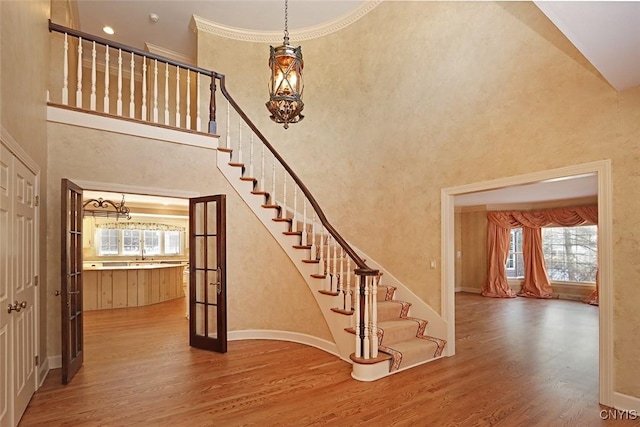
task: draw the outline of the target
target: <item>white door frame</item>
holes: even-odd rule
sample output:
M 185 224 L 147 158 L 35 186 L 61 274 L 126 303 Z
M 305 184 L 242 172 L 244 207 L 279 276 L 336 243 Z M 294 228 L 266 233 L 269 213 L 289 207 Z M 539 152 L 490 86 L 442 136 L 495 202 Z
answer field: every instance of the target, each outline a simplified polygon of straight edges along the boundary
M 455 355 L 455 288 L 454 197 L 459 195 L 571 176 L 592 173 L 597 174 L 598 186 L 598 231 L 599 279 L 599 402 L 604 405 L 614 407 L 614 366 L 613 343 L 613 231 L 611 162 L 607 159 L 584 164 L 565 167 L 477 183 L 441 189 L 441 234 L 442 238 L 441 251 L 442 263 L 441 284 L 441 312 L 448 324 L 447 339 L 448 355 Z

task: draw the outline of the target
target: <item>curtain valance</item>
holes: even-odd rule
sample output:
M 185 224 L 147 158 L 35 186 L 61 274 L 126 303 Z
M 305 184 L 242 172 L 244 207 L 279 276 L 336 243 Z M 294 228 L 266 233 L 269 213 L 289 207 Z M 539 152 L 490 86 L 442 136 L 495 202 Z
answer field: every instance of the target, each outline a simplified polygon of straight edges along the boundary
M 533 228 L 539 228 L 551 225 L 556 225 L 568 227 L 583 225 L 597 225 L 598 221 L 598 209 L 596 205 L 591 206 L 586 206 L 567 208 L 558 208 L 528 211 L 494 211 L 488 212 L 487 216 L 489 220 L 498 226 L 506 228 L 518 228 L 522 227 Z

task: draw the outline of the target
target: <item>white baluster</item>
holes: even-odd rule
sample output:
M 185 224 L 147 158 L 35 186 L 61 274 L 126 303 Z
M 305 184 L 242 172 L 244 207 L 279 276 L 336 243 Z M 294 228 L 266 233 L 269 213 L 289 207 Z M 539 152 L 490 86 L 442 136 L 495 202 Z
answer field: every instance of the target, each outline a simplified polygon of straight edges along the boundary
M 147 120 L 147 83 L 146 79 L 147 65 L 147 58 L 143 56 L 142 67 L 142 97 L 141 116 L 141 120 Z
M 287 175 L 286 171 L 283 170 L 283 191 L 282 204 L 281 217 L 286 219 L 287 215 Z
M 375 359 L 378 355 L 378 350 L 377 327 L 377 289 L 378 287 L 374 280 L 372 280 L 371 295 L 371 309 L 372 313 L 371 326 L 371 357 Z
M 261 157 L 261 174 L 259 188 L 260 192 L 265 190 L 265 146 L 266 145 L 262 144 Z
M 294 181 L 293 205 L 293 209 L 292 224 L 291 231 L 296 232 L 298 231 L 297 220 L 298 220 L 297 209 L 297 185 Z
M 154 123 L 158 123 L 159 118 L 157 117 L 159 116 L 158 111 L 158 63 L 156 58 L 154 61 L 154 82 L 153 105 L 153 121 Z
M 365 276 L 364 298 L 364 302 L 365 306 L 363 307 L 364 313 L 364 333 L 363 344 L 364 352 L 363 356 L 366 360 L 370 358 L 370 346 L 369 309 L 369 296 L 370 276 Z
M 231 107 L 229 101 L 227 101 L 227 122 L 226 131 L 227 129 L 226 136 L 226 148 L 229 149 L 231 148 L 230 124 L 230 109 Z
M 120 116 L 122 115 L 122 52 L 119 48 L 118 61 L 118 69 L 117 92 L 117 115 Z
M 95 41 L 92 44 L 92 57 L 91 80 L 91 85 L 90 106 L 90 110 L 95 112 L 96 108 L 96 46 Z
M 352 275 L 351 264 L 351 258 L 347 256 L 346 270 L 347 278 L 346 276 L 347 293 L 349 305 L 348 303 L 347 308 L 348 306 L 350 311 L 351 310 L 353 309 L 353 298 L 351 286 L 351 279 Z
M 311 244 L 310 255 L 310 259 L 317 259 L 318 254 L 317 253 L 316 241 L 315 234 L 315 210 L 312 210 L 311 227 Z
M 355 339 L 356 349 L 355 354 L 357 358 L 362 358 L 362 350 L 361 341 L 362 337 L 360 335 L 360 307 L 358 302 L 360 298 L 356 298 L 354 318 L 355 318 Z M 356 277 L 356 283 L 355 290 L 357 295 L 359 295 L 359 287 L 358 283 L 359 283 L 358 277 Z
M 254 176 L 254 137 L 253 132 L 250 137 L 250 153 L 249 172 L 249 176 L 253 178 Z
M 187 80 L 186 101 L 186 111 L 185 126 L 187 129 L 191 129 L 191 122 L 190 91 L 190 80 L 191 82 L 190 74 L 191 74 L 189 70 L 187 70 Z
M 165 79 L 164 102 L 164 123 L 165 125 L 169 125 L 169 64 L 165 62 Z
M 332 276 L 332 285 L 335 280 L 336 289 L 336 291 L 338 286 L 337 265 L 337 242 L 334 242 L 333 251 L 333 255 Z
M 78 54 L 77 75 L 77 79 L 76 102 L 76 107 L 82 108 L 82 54 L 83 50 L 82 43 L 82 38 L 78 38 Z
M 180 67 L 177 67 L 176 76 L 176 104 L 175 123 L 175 127 L 180 127 L 181 120 L 180 107 Z
M 344 275 L 344 250 L 341 246 L 340 255 L 339 270 L 338 279 L 337 283 L 338 291 L 339 292 L 343 293 L 343 300 L 344 304 L 343 309 L 346 309 L 346 301 L 344 293 L 343 279 Z
M 307 198 L 303 197 L 303 221 L 302 228 L 301 245 L 303 246 L 307 246 L 308 238 L 307 231 L 308 233 L 307 226 L 307 214 L 306 199 Z
M 276 205 L 276 159 L 274 155 L 272 165 L 272 186 L 270 196 L 270 200 L 272 205 Z
M 131 118 L 135 118 L 135 80 L 134 75 L 135 75 L 134 71 L 135 67 L 135 55 L 131 52 L 130 69 L 130 94 L 129 117 Z
M 68 35 L 66 32 L 64 35 L 63 62 L 63 75 L 62 98 L 62 105 L 68 105 L 68 50 L 69 46 L 68 39 Z
M 322 275 L 326 274 L 326 269 L 324 257 L 324 226 L 321 222 L 320 227 L 321 227 L 319 239 L 319 270 L 317 274 Z
M 242 123 L 239 123 L 238 145 L 238 163 L 243 163 L 243 159 L 242 140 Z
M 109 47 L 107 44 L 105 47 L 105 68 L 104 87 L 105 85 L 103 104 L 103 111 L 108 114 L 110 111 L 109 88 L 110 82 L 110 78 L 109 59 L 110 61 Z
M 201 130 L 201 91 L 200 78 L 200 74 L 198 71 L 196 74 L 196 87 L 197 85 L 196 92 L 196 131 L 200 132 Z
M 326 287 L 328 291 L 333 291 L 333 275 L 331 259 L 331 255 L 332 235 L 328 234 L 327 242 L 326 255 L 326 279 L 327 286 Z

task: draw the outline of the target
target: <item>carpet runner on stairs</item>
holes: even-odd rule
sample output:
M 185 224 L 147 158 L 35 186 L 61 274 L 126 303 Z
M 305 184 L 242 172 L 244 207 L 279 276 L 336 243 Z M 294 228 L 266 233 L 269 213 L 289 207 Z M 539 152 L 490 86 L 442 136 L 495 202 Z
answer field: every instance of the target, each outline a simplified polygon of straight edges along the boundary
M 395 288 L 390 286 L 379 286 L 377 295 L 378 303 L 378 329 L 379 351 L 389 354 L 392 358 L 390 362 L 390 373 L 402 368 L 407 367 L 441 356 L 446 341 L 441 339 L 425 335 L 425 330 L 427 326 L 427 321 L 420 319 L 409 317 L 410 303 L 399 301 L 393 299 Z

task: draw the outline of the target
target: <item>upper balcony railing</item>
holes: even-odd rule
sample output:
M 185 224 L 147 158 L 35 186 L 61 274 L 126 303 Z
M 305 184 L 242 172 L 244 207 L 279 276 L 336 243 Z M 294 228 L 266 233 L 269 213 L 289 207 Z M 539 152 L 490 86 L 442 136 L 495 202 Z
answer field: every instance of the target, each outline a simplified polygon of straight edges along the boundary
M 240 107 L 226 89 L 225 75 L 177 61 L 49 22 L 49 31 L 59 34 L 52 39 L 53 52 L 52 57 L 53 67 L 59 66 L 62 71 L 62 79 L 50 82 L 49 103 L 156 125 L 214 134 L 218 132 L 216 96 L 218 86 L 228 102 L 226 112 L 226 144 L 221 149 L 231 152 L 236 165 L 240 165 L 247 174 L 243 179 L 253 179 L 255 192 L 267 196 L 267 205 L 278 208 L 280 220 L 291 222 L 291 231 L 301 235 L 301 245 L 309 247 L 312 259 L 319 263 L 319 274 L 331 278 L 331 291 L 343 296 L 345 310 L 356 312 L 356 358 L 370 359 L 377 356 L 376 300 L 373 277 L 379 274 L 378 270 L 370 268 L 362 258 L 334 228 L 307 187 Z M 234 149 L 230 129 L 232 109 L 237 116 L 238 128 Z M 254 137 L 261 141 L 262 147 L 259 162 L 254 155 Z M 243 134 L 245 147 L 249 147 L 249 158 L 245 165 L 243 158 Z M 360 278 L 352 291 L 350 280 L 352 274 Z M 343 273 L 344 261 L 356 267 Z M 307 205 L 311 206 L 311 218 L 307 214 Z M 340 248 L 338 256 L 336 246 Z

